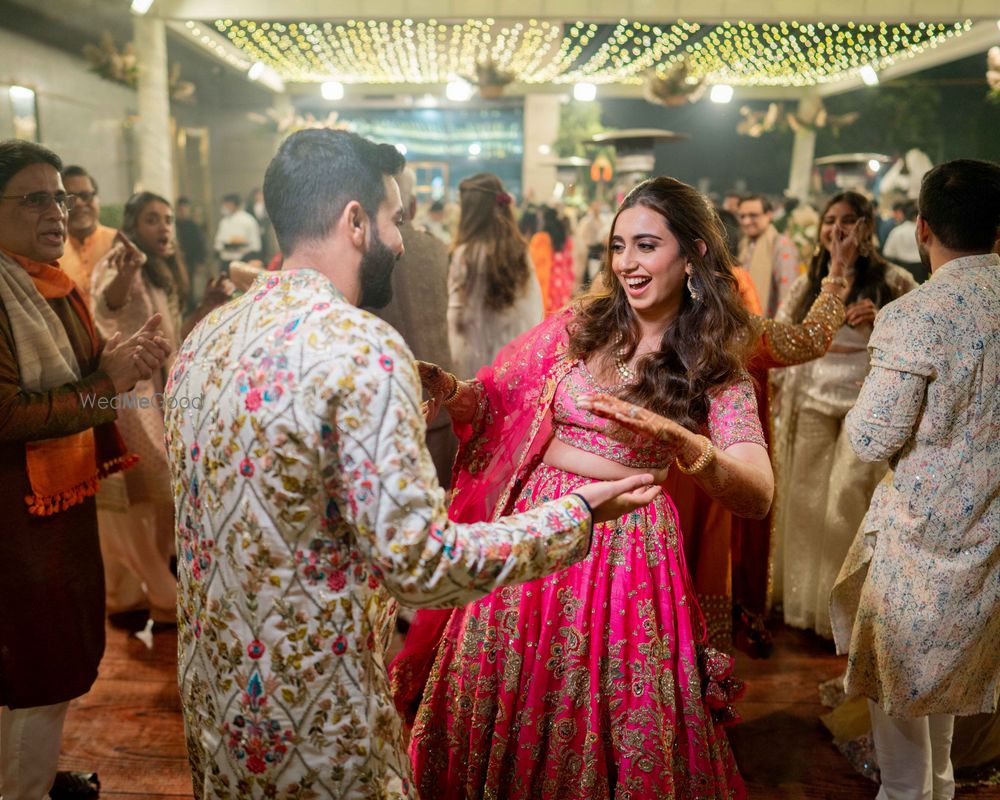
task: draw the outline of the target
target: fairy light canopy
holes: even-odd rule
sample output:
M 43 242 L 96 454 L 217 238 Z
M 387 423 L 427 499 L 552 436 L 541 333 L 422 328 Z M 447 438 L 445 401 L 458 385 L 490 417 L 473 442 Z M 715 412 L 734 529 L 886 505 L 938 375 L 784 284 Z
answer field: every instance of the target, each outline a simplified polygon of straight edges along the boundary
M 638 86 L 651 71 L 662 75 L 684 59 L 690 80 L 744 87 L 820 87 L 856 79 L 862 67 L 870 66 L 881 72 L 969 33 L 973 20 L 925 22 L 726 22 L 711 24 L 684 21 L 656 24 L 624 19 L 614 23 L 576 21 L 469 19 L 464 21 L 412 20 L 281 21 L 226 18 L 202 22 L 188 21 L 182 30 L 230 63 L 264 64 L 287 84 L 338 81 L 346 85 L 440 84 L 458 78 L 476 79 L 477 65 L 487 64 L 527 90 L 546 84 L 563 85 L 586 81 L 599 85 Z

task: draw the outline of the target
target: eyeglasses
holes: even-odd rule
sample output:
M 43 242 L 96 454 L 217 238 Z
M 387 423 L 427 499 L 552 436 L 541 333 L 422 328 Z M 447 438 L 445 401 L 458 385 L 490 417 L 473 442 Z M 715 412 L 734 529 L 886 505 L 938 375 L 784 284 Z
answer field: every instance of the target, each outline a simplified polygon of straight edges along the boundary
M 74 193 L 76 198 L 80 202 L 86 203 L 90 203 L 97 195 L 97 191 L 79 191 Z
M 22 206 L 36 212 L 42 212 L 48 209 L 53 202 L 67 212 L 75 207 L 77 199 L 76 195 L 63 192 L 54 193 L 41 191 L 23 195 L 5 196 L 0 197 L 3 200 L 18 200 Z

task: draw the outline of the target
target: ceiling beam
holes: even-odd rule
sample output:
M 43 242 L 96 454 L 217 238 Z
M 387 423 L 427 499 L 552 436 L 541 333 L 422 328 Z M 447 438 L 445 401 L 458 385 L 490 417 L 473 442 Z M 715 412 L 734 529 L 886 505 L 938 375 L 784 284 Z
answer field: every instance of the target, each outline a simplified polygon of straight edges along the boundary
M 996 0 L 339 0 L 334 5 L 327 0 L 285 0 L 278 9 L 272 0 L 156 0 L 151 12 L 166 18 L 186 20 L 237 19 L 278 19 L 291 21 L 367 19 L 464 20 L 471 18 L 530 19 L 557 21 L 616 22 L 623 18 L 648 22 L 673 22 L 679 19 L 708 23 L 741 20 L 752 22 L 791 20 L 834 22 L 939 21 L 964 19 L 995 20 L 1000 15 Z

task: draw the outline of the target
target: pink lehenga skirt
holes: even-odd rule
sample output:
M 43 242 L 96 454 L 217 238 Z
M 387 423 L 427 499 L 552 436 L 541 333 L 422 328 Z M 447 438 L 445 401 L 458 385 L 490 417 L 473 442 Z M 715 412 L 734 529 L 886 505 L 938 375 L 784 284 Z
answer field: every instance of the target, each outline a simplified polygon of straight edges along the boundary
M 663 495 L 651 504 L 610 524 L 597 525 L 588 559 L 553 576 L 519 586 L 503 588 L 451 615 L 414 725 L 411 752 L 421 798 L 604 800 L 739 798 L 747 796 L 724 735 L 708 705 L 724 706 L 737 682 L 725 677 L 732 662 L 720 654 L 700 659 L 695 642 L 703 623 L 691 592 L 673 504 Z M 514 506 L 520 511 L 572 491 L 591 480 L 541 464 L 531 474 Z M 719 679 L 706 686 L 705 670 Z

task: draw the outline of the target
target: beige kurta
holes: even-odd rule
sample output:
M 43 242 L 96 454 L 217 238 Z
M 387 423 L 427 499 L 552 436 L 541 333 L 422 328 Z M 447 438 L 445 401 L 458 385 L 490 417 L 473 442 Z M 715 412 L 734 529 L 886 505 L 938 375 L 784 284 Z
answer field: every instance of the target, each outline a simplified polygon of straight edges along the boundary
M 870 342 L 872 370 L 846 423 L 853 448 L 864 460 L 895 459 L 895 475 L 876 490 L 860 536 L 841 574 L 831 607 L 840 650 L 851 644 L 846 691 L 872 698 L 891 716 L 912 717 L 934 714 L 971 714 L 995 710 L 1000 691 L 1000 291 L 1000 255 L 959 258 L 936 270 L 929 282 L 883 309 Z

